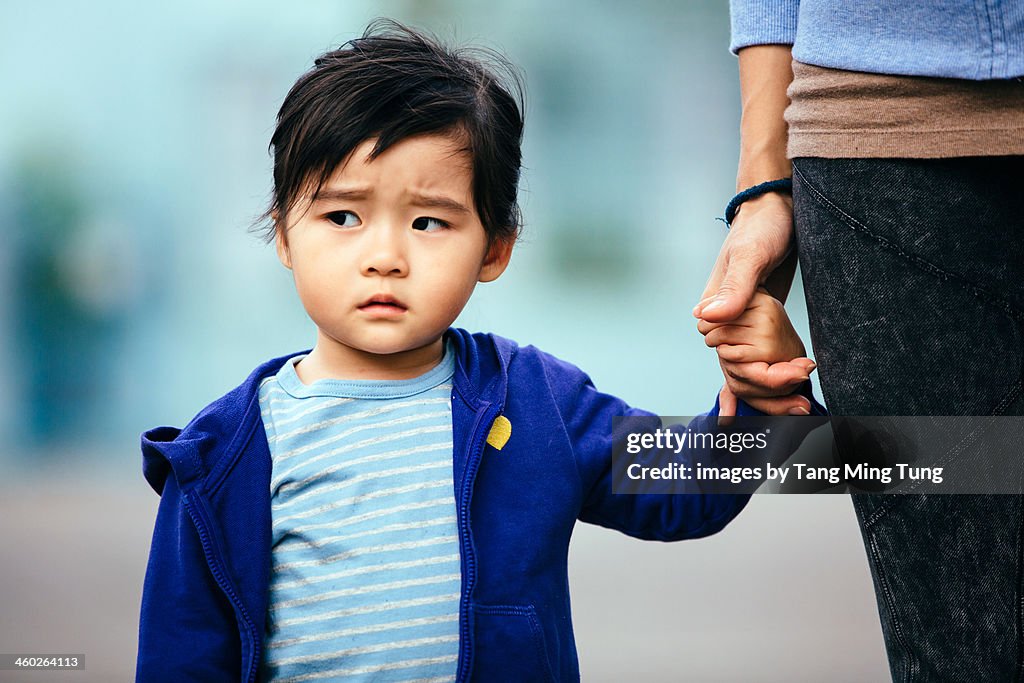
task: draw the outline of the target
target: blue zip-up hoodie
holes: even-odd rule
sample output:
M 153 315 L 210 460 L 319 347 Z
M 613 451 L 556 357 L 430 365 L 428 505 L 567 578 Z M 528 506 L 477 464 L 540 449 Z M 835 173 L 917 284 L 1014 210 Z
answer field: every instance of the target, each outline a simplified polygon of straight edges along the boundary
M 452 394 L 453 468 L 462 575 L 459 625 L 458 681 L 577 681 L 580 675 L 570 616 L 567 557 L 571 532 L 577 519 L 616 529 L 635 537 L 667 541 L 707 536 L 723 528 L 747 504 L 748 495 L 618 495 L 611 492 L 612 417 L 652 415 L 596 390 L 584 372 L 531 346 L 521 347 L 501 337 L 450 329 L 456 360 Z M 257 399 L 260 380 L 277 372 L 291 354 L 260 364 L 241 385 L 205 408 L 183 430 L 161 426 L 142 434 L 144 477 L 161 496 L 142 596 L 137 674 L 138 681 L 256 681 L 260 662 L 271 566 L 270 454 Z M 497 416 L 508 418 L 513 433 L 501 450 L 484 444 Z M 741 402 L 740 414 L 758 414 Z

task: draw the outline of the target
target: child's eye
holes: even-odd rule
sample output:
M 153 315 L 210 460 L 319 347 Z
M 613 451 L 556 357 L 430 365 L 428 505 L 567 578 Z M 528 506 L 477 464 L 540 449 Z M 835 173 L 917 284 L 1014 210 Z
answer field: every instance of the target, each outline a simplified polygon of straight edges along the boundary
M 352 211 L 335 211 L 330 213 L 326 216 L 329 221 L 340 227 L 354 227 L 360 224 L 358 217 Z
M 418 230 L 432 232 L 445 229 L 449 227 L 448 223 L 439 219 L 428 217 L 418 217 L 413 222 L 412 226 L 414 230 Z

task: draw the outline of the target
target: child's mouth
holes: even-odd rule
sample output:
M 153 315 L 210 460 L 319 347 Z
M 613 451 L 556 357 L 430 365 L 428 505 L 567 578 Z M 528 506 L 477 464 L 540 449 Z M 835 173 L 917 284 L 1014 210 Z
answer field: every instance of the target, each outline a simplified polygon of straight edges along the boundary
M 381 314 L 398 314 L 406 311 L 407 307 L 395 298 L 389 295 L 378 295 L 371 298 L 358 306 L 359 310 L 370 313 Z

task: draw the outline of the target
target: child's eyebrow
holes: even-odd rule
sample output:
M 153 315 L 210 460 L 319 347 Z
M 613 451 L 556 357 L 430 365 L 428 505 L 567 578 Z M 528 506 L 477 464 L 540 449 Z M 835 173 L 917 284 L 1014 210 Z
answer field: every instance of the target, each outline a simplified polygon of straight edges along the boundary
M 446 209 L 458 213 L 468 214 L 471 210 L 461 203 L 451 198 L 441 195 L 432 195 L 420 193 L 411 193 L 409 202 L 414 206 L 425 208 L 435 208 Z M 367 199 L 371 193 L 368 189 L 323 188 L 314 196 L 313 203 L 324 201 L 341 200 L 353 201 Z
M 339 189 L 341 188 L 327 189 L 321 188 L 313 198 L 313 202 L 336 200 L 360 200 L 365 199 L 370 195 L 368 191 L 361 189 Z
M 448 210 L 459 213 L 470 213 L 469 209 L 461 203 L 451 198 L 439 195 L 430 195 L 415 193 L 411 195 L 412 205 L 427 208 L 439 208 Z

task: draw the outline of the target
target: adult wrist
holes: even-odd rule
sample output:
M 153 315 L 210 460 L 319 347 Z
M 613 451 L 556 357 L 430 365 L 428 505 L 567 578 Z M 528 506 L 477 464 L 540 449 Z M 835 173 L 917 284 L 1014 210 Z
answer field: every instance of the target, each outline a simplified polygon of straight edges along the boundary
M 725 210 L 724 221 L 727 226 L 731 225 L 741 206 L 748 201 L 752 201 L 770 194 L 791 194 L 792 188 L 792 178 L 785 177 L 757 184 L 746 188 L 737 193 L 728 203 Z
M 741 146 L 735 189 L 737 193 L 745 189 L 770 180 L 792 176 L 792 163 L 786 154 L 787 132 L 784 128 L 776 134 L 759 136 L 757 144 L 744 142 Z

